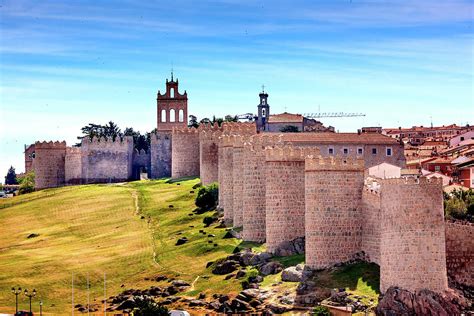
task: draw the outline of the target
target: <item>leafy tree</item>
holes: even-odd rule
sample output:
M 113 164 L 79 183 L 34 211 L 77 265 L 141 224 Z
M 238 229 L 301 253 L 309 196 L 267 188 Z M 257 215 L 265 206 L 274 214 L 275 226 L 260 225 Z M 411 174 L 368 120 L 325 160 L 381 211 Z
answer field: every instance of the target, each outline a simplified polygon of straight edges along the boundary
M 150 136 L 151 138 L 150 133 L 147 133 L 143 135 L 139 132 L 138 131 L 134 131 L 133 128 L 126 128 L 124 131 L 123 136 L 132 136 L 134 140 L 134 148 L 138 150 L 143 150 L 148 151 L 150 146 L 150 140 L 151 142 Z
M 224 117 L 224 121 L 227 122 L 238 122 L 238 116 L 227 115 Z
M 188 127 L 193 127 L 197 128 L 199 125 L 198 120 L 197 122 L 197 117 L 193 115 L 189 115 L 189 120 Z
M 135 307 L 133 311 L 133 316 L 165 316 L 169 315 L 169 310 L 165 307 L 156 303 L 151 297 L 145 296 L 142 297 L 136 296 L 134 297 Z
M 15 168 L 12 166 L 11 166 L 8 171 L 6 176 L 5 177 L 5 184 L 9 185 L 13 185 L 18 184 L 18 182 L 16 176 Z
M 19 188 L 19 193 L 22 194 L 33 192 L 35 189 L 35 173 L 32 171 L 23 176 L 22 178 L 19 178 L 20 185 Z
M 195 203 L 200 209 L 205 211 L 214 209 L 217 205 L 218 197 L 218 185 L 217 183 L 213 183 L 207 186 L 200 187 L 196 198 Z
M 298 127 L 297 127 L 293 125 L 286 125 L 281 128 L 280 127 L 280 132 L 287 133 L 295 133 L 299 132 Z
M 324 306 L 318 306 L 314 308 L 313 313 L 312 315 L 317 316 L 330 316 L 331 314 L 328 308 Z

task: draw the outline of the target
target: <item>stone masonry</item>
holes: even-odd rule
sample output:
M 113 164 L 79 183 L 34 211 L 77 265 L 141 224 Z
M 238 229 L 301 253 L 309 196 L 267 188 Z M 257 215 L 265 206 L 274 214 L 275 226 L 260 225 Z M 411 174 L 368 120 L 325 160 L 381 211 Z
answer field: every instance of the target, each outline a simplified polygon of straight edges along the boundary
M 474 224 L 466 222 L 456 221 L 458 222 L 446 222 L 446 239 L 447 273 L 451 280 L 457 283 L 473 287 L 474 283 Z
M 35 142 L 35 157 L 34 168 L 36 180 L 35 181 L 35 186 L 37 189 L 41 189 L 62 186 L 65 184 L 65 168 L 66 142 Z
M 222 133 L 222 129 L 216 124 L 213 125 L 209 124 L 201 124 L 199 128 L 200 128 L 199 138 L 200 168 L 200 175 L 201 181 L 203 185 L 208 185 L 214 182 L 218 182 L 218 160 L 219 156 L 218 151 L 219 145 L 218 147 L 219 138 Z
M 172 164 L 172 170 L 171 174 L 172 178 L 177 178 L 189 176 L 194 176 L 198 177 L 200 173 L 199 168 L 200 168 L 199 137 L 199 131 L 195 128 L 189 128 L 174 128 L 172 134 L 172 156 L 171 160 Z
M 306 264 L 313 268 L 320 269 L 330 267 L 338 263 L 349 261 L 361 248 L 362 225 L 361 218 L 361 202 L 364 174 L 364 160 L 338 157 L 316 157 L 310 156 L 305 159 L 305 198 L 306 250 Z

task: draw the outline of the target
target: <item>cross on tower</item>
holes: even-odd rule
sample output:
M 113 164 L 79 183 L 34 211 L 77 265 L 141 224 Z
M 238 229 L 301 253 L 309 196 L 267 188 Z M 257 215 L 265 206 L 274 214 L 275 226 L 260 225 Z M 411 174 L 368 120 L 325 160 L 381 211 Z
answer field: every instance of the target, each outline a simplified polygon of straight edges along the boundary
M 265 85 L 262 85 L 262 91 L 264 94 L 264 91 Z

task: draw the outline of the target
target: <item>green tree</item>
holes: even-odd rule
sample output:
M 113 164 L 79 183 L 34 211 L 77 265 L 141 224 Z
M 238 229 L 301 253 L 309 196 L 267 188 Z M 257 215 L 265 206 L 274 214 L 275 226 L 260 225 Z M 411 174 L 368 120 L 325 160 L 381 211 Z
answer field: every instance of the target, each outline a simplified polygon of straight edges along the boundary
M 457 197 L 453 197 L 445 202 L 445 213 L 448 218 L 457 219 L 465 219 L 467 211 L 467 207 L 465 202 L 461 199 Z
M 196 206 L 198 206 L 202 211 L 206 211 L 214 209 L 217 205 L 218 199 L 218 184 L 216 183 L 212 183 L 211 185 L 205 186 L 200 187 L 195 201 Z
M 5 184 L 10 185 L 14 185 L 18 184 L 18 183 L 16 175 L 15 168 L 12 166 L 11 166 L 8 171 L 6 176 L 5 177 Z
M 286 125 L 281 128 L 280 127 L 280 132 L 287 133 L 295 133 L 299 132 L 298 127 L 297 127 L 293 125 Z
M 22 194 L 33 192 L 35 189 L 35 174 L 34 172 L 30 172 L 26 174 L 21 178 L 19 180 L 20 184 L 19 189 L 19 193 Z
M 227 115 L 224 117 L 224 121 L 227 122 L 238 122 L 238 116 Z
M 165 316 L 169 315 L 169 310 L 165 307 L 156 303 L 153 299 L 147 296 L 142 297 L 136 296 L 134 297 L 135 307 L 133 311 L 133 316 Z
M 189 115 L 189 120 L 188 127 L 193 127 L 195 128 L 199 127 L 199 124 L 197 120 L 197 117 L 193 115 Z

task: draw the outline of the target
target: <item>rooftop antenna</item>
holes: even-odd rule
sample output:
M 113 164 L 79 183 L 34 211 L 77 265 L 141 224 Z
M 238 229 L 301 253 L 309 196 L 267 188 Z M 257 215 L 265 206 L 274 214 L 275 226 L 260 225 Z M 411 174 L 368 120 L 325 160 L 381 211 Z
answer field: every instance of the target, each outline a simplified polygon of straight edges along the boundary
M 171 81 L 173 81 L 173 63 L 172 61 L 171 74 Z
M 431 126 L 432 129 L 433 127 L 433 123 L 432 116 L 430 116 Z
M 264 83 L 263 85 L 262 83 L 262 93 L 265 93 L 264 89 L 265 87 Z

